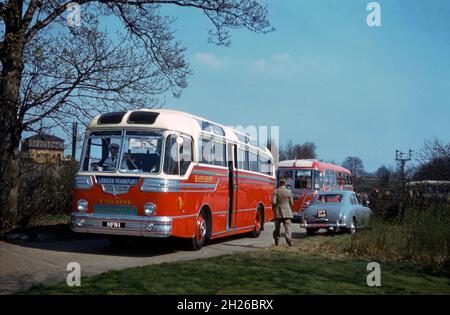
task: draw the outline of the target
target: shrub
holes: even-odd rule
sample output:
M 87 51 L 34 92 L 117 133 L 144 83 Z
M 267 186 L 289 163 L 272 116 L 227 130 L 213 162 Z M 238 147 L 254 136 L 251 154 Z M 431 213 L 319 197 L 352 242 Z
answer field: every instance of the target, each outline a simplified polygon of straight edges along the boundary
M 450 207 L 448 202 L 442 202 L 442 200 L 429 200 L 419 201 L 410 201 L 405 207 L 403 215 L 389 218 L 377 216 L 372 220 L 370 229 L 362 231 L 353 237 L 351 243 L 351 252 L 368 256 L 381 261 L 395 261 L 412 264 L 426 270 L 436 273 L 450 274 Z
M 72 194 L 74 178 L 77 170 L 77 163 L 68 161 L 57 165 L 43 165 L 28 163 L 23 163 L 21 178 L 21 184 L 19 192 L 19 217 L 18 226 L 22 228 L 27 226 L 34 220 L 45 215 L 50 215 L 67 214 L 71 212 L 72 206 Z

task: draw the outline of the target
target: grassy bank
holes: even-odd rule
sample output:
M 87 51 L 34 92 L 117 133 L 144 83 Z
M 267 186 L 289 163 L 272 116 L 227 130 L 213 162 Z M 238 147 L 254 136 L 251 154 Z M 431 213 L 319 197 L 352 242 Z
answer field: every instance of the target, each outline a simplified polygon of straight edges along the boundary
M 402 219 L 392 219 L 388 220 L 380 218 L 375 218 L 370 229 L 362 231 L 356 235 L 351 240 L 350 250 L 354 255 L 367 257 L 371 259 L 387 261 L 399 264 L 412 264 L 429 273 L 446 275 L 450 277 L 450 207 L 447 203 L 446 207 L 427 207 L 422 205 L 408 207 Z
M 319 236 L 296 241 L 294 248 L 283 247 L 266 249 L 248 253 L 184 262 L 148 266 L 104 273 L 99 275 L 82 279 L 81 287 L 68 287 L 65 283 L 52 286 L 35 286 L 25 294 L 450 294 L 449 278 L 431 276 L 406 266 L 381 263 L 382 287 L 373 288 L 366 286 L 366 266 L 369 261 L 356 258 L 344 250 L 350 246 L 350 238 L 346 235 L 338 236 Z

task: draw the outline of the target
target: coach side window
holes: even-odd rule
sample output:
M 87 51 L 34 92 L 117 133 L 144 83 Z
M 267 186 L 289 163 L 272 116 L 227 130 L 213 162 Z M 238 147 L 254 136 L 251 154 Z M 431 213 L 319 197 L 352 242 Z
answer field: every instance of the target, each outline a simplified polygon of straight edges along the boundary
M 178 175 L 179 173 L 179 167 L 178 169 L 179 163 L 178 164 L 179 158 L 179 153 L 177 141 L 177 135 L 173 134 L 170 134 L 166 139 L 165 151 L 164 166 L 164 171 L 166 174 L 173 175 Z
M 249 153 L 250 171 L 257 172 L 259 172 L 258 161 L 258 155 L 255 153 L 250 151 Z
M 189 167 L 190 163 L 193 161 L 192 146 L 192 141 L 189 137 L 183 136 L 179 136 L 175 134 L 172 134 L 166 138 L 165 154 L 164 163 L 164 172 L 169 175 L 184 175 Z
M 226 146 L 225 142 L 221 139 L 208 139 L 203 137 L 199 139 L 199 150 L 200 162 L 207 164 L 221 166 L 226 166 Z
M 202 163 L 208 164 L 212 164 L 213 160 L 213 154 L 212 150 L 213 146 L 213 143 L 211 139 L 200 138 L 199 141 L 199 161 Z
M 249 170 L 249 154 L 248 150 L 245 150 L 241 148 L 239 148 L 238 151 L 238 168 L 244 170 Z
M 214 165 L 221 166 L 226 166 L 226 146 L 224 141 L 217 140 L 213 140 L 213 155 Z
M 260 161 L 259 168 L 259 172 L 264 174 L 271 175 L 271 166 L 270 159 L 262 155 L 260 155 L 259 158 L 259 163 Z
M 190 164 L 193 160 L 193 156 L 192 139 L 184 136 L 182 137 L 183 141 L 183 142 L 180 146 L 180 175 L 185 175 L 188 168 L 189 168 Z

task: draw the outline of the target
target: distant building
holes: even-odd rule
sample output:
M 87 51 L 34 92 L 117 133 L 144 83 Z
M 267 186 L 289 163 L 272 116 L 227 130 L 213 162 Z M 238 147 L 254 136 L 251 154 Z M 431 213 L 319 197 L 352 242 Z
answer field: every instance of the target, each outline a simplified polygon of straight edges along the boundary
M 35 163 L 46 164 L 57 164 L 64 159 L 64 140 L 60 138 L 53 135 L 45 134 L 38 134 L 27 138 L 23 140 L 22 145 L 22 151 L 30 157 Z

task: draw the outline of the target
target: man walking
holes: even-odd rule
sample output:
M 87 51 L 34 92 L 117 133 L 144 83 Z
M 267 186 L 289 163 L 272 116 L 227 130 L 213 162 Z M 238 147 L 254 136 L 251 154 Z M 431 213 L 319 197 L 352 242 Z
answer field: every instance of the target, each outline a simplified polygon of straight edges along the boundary
M 283 223 L 285 231 L 286 242 L 292 247 L 291 227 L 290 226 L 293 216 L 291 208 L 293 204 L 292 192 L 286 188 L 286 179 L 281 177 L 280 182 L 280 187 L 274 190 L 272 194 L 272 203 L 274 215 L 275 223 L 275 230 L 273 236 L 275 241 L 275 245 L 278 246 L 280 237 L 281 223 Z

